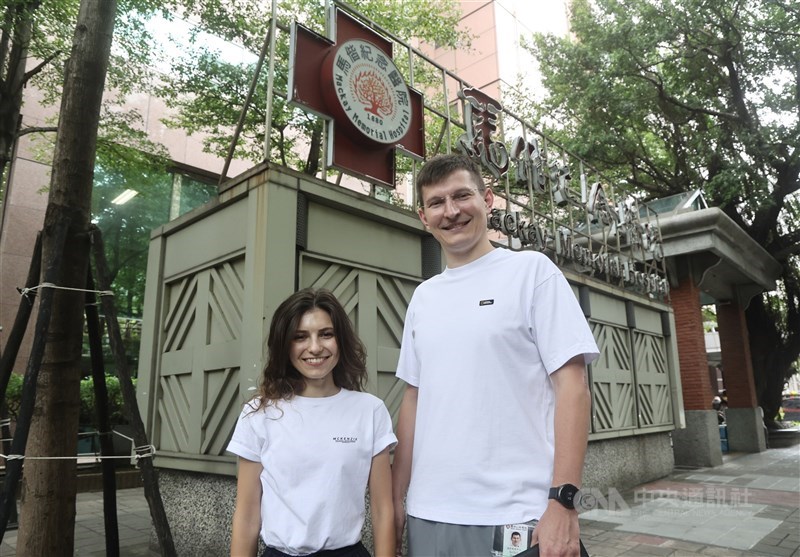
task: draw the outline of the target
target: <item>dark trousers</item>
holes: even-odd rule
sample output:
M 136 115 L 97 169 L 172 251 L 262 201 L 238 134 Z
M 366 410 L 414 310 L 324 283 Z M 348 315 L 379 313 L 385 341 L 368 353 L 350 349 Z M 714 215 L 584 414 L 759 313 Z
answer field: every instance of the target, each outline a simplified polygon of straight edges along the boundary
M 371 557 L 370 554 L 363 544 L 360 541 L 353 545 L 335 549 L 327 550 L 322 550 L 302 557 Z M 294 557 L 271 547 L 266 547 L 265 551 L 262 553 L 261 557 Z

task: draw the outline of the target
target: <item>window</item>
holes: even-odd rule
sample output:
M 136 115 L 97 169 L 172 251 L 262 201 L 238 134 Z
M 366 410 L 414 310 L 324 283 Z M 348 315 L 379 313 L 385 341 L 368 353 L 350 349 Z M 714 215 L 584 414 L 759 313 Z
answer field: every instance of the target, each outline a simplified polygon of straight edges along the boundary
M 169 170 L 151 165 L 129 164 L 124 161 L 108 161 L 98 156 L 92 202 L 92 220 L 102 232 L 112 288 L 115 294 L 115 304 L 132 371 L 135 375 L 138 360 L 148 252 L 151 230 L 204 204 L 216 196 L 217 188 L 214 183 L 175 169 Z M 107 372 L 113 367 L 113 359 L 108 352 L 105 357 Z M 88 363 L 88 347 L 84 353 Z

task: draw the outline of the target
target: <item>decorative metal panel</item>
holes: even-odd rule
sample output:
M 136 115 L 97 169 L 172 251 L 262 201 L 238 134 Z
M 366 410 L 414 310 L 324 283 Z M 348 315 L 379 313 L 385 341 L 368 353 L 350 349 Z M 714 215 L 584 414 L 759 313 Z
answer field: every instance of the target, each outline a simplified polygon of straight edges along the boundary
M 333 292 L 348 312 L 359 336 L 367 349 L 369 377 L 367 389 L 384 400 L 395 420 L 406 384 L 394 376 L 399 355 L 406 310 L 418 281 L 363 267 L 356 267 L 348 263 L 303 254 L 301 260 L 301 287 L 327 288 Z
M 165 284 L 162 346 L 154 441 L 159 450 L 192 454 L 222 455 L 230 434 L 230 424 L 234 423 L 240 410 L 239 375 L 242 328 L 242 311 L 244 295 L 244 256 L 234 258 Z
M 593 404 L 592 416 L 593 432 L 599 432 L 633 428 L 637 426 L 634 392 L 633 365 L 629 330 L 625 328 L 590 320 L 591 329 L 600 350 L 600 356 L 591 366 L 591 385 Z
M 637 391 L 639 410 L 639 427 L 645 427 L 672 424 L 672 408 L 665 338 L 656 335 L 634 331 L 634 349 L 636 368 Z

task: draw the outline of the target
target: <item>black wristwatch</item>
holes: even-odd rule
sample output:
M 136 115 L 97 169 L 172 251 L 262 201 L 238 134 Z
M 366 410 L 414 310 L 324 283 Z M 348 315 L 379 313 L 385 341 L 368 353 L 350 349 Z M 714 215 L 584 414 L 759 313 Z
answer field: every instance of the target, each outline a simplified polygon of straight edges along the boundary
M 556 487 L 551 487 L 549 491 L 548 499 L 554 499 L 566 508 L 569 509 L 574 509 L 576 503 L 580 498 L 580 492 L 579 488 L 572 484 L 567 483 Z

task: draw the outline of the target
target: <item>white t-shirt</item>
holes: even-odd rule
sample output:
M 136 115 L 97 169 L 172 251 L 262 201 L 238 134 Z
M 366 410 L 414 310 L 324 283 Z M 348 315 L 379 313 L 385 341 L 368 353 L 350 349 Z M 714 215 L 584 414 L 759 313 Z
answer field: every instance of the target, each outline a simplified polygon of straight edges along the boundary
M 576 355 L 583 354 L 587 364 L 598 356 L 598 349 L 579 304 L 561 271 L 543 254 L 531 251 L 518 253 L 498 249 L 462 267 L 448 269 L 417 287 L 407 312 L 397 376 L 419 389 L 410 486 L 407 497 L 407 511 L 414 517 L 440 522 L 467 525 L 497 525 L 521 522 L 540 517 L 545 509 L 553 472 L 554 442 L 554 394 L 549 375 Z
M 245 404 L 227 450 L 243 458 L 262 463 L 261 535 L 266 544 L 288 554 L 299 555 L 348 546 L 359 541 L 365 514 L 365 495 L 373 457 L 397 442 L 392 430 L 391 418 L 383 402 L 371 394 L 342 389 L 335 396 L 320 398 L 296 396 L 259 410 L 257 401 Z

